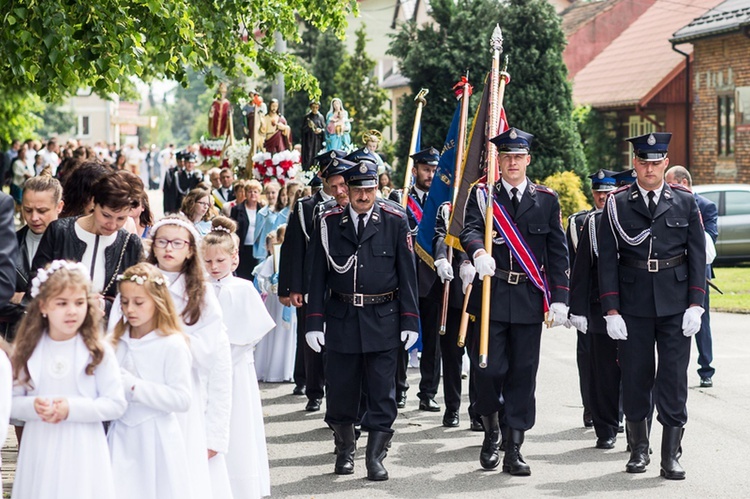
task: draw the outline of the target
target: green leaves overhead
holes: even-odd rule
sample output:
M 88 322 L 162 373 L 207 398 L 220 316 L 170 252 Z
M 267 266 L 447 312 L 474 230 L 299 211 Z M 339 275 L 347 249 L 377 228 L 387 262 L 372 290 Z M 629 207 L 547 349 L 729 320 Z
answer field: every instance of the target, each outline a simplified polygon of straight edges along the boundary
M 211 68 L 217 67 L 229 77 L 261 71 L 270 76 L 283 71 L 290 88 L 319 93 L 317 83 L 293 56 L 274 52 L 274 33 L 278 32 L 289 41 L 299 41 L 298 23 L 301 18 L 321 30 L 329 29 L 342 36 L 345 28 L 347 15 L 357 10 L 356 0 L 242 0 L 89 0 L 85 2 L 66 0 L 5 0 L 1 17 L 5 28 L 0 34 L 0 89 L 24 88 L 49 100 L 55 100 L 73 94 L 80 88 L 91 88 L 103 97 L 129 87 L 129 77 L 136 76 L 146 81 L 156 78 L 170 78 L 187 85 L 186 66 L 204 72 L 208 83 L 215 78 Z

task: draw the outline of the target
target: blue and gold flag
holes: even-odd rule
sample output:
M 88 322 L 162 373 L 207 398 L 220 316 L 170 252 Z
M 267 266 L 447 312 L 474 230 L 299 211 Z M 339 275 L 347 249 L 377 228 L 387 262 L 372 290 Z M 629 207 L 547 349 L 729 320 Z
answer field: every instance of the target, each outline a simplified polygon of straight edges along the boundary
M 416 252 L 430 266 L 434 265 L 432 242 L 435 231 L 435 225 L 438 208 L 446 201 L 452 201 L 455 169 L 456 147 L 458 139 L 461 108 L 461 100 L 459 99 L 441 154 L 439 162 L 423 209 L 423 213 L 416 239 Z

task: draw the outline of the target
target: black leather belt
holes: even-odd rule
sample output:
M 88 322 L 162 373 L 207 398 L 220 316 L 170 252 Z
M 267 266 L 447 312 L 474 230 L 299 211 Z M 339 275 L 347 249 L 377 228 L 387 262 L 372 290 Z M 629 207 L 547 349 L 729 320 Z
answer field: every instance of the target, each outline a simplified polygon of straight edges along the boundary
M 506 282 L 509 284 L 515 285 L 526 282 L 530 279 L 527 274 L 523 272 L 519 272 L 509 271 L 501 269 L 496 269 L 494 277 Z
M 365 305 L 370 305 L 387 303 L 394 300 L 397 296 L 398 289 L 387 293 L 369 295 L 367 294 L 345 294 L 332 291 L 331 296 L 339 301 L 361 307 Z
M 679 266 L 687 261 L 687 258 L 685 254 L 667 259 L 660 259 L 638 260 L 626 258 L 620 258 L 619 262 L 622 266 L 646 270 L 650 272 L 659 272 L 659 271 Z

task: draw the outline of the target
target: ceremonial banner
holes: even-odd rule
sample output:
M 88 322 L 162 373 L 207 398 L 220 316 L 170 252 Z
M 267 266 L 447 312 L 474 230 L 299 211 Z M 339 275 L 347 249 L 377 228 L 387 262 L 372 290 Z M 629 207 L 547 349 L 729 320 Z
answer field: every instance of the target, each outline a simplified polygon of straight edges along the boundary
M 458 139 L 459 124 L 461 115 L 461 100 L 459 99 L 458 104 L 448 131 L 437 167 L 423 211 L 416 240 L 416 250 L 419 257 L 431 266 L 435 265 L 432 247 L 432 241 L 435 231 L 435 225 L 438 208 L 446 201 L 452 201 L 456 154 L 456 143 Z

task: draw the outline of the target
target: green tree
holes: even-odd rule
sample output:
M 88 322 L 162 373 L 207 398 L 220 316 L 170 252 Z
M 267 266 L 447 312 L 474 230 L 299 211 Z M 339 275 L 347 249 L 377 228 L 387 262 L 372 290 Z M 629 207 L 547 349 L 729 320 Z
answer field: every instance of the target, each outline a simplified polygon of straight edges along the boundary
M 37 133 L 43 138 L 50 138 L 62 134 L 68 134 L 73 132 L 77 123 L 75 114 L 71 111 L 55 105 L 47 105 L 40 116 L 42 122 L 41 126 L 37 129 Z
M 533 158 L 529 171 L 530 178 L 543 178 L 557 171 L 574 170 L 580 175 L 585 172 L 585 162 L 578 133 L 572 118 L 571 90 L 566 78 L 567 72 L 561 57 L 566 39 L 561 31 L 559 18 L 546 0 L 508 0 L 507 4 L 493 0 L 432 0 L 430 4 L 435 25 L 421 27 L 406 22 L 390 43 L 389 53 L 401 59 L 401 71 L 409 80 L 413 95 L 423 87 L 431 89 L 422 118 L 422 147 L 441 147 L 456 105 L 451 88 L 462 72 L 468 69 L 475 94 L 479 95 L 483 86 L 482 80 L 490 67 L 489 41 L 496 22 L 500 23 L 504 37 L 504 52 L 510 58 L 509 69 L 512 79 L 506 90 L 504 105 L 510 125 L 534 134 Z M 397 157 L 403 160 L 407 154 L 415 108 L 413 98 L 407 96 L 399 105 L 401 119 L 398 123 Z
M 374 73 L 376 62 L 366 54 L 366 26 L 363 24 L 355 33 L 356 39 L 354 53 L 345 57 L 335 77 L 335 85 L 352 121 L 351 137 L 354 144 L 359 144 L 362 133 L 371 129 L 381 131 L 391 123 L 390 110 L 384 106 L 389 97 L 385 89 L 381 88 Z
M 36 130 L 43 126 L 43 121 L 40 115 L 46 107 L 39 97 L 20 91 L 3 92 L 0 101 L 0 145 L 4 152 L 13 139 L 37 138 Z
M 613 145 L 618 143 L 616 113 L 605 113 L 587 106 L 579 106 L 574 110 L 573 115 L 579 131 L 587 165 L 587 170 L 590 174 L 601 168 L 612 170 L 620 170 L 619 150 Z
M 68 0 L 16 0 L 2 3 L 3 28 L 0 33 L 0 91 L 22 88 L 46 98 L 57 99 L 74 93 L 80 88 L 89 87 L 104 98 L 113 93 L 120 94 L 131 85 L 130 78 L 136 76 L 147 82 L 155 78 L 168 78 L 187 84 L 187 67 L 206 72 L 206 84 L 213 86 L 217 67 L 230 76 L 251 74 L 261 71 L 268 75 L 284 74 L 290 88 L 302 88 L 316 95 L 319 90 L 315 78 L 304 69 L 294 55 L 274 51 L 274 33 L 280 33 L 287 41 L 299 41 L 298 23 L 302 19 L 321 30 L 330 29 L 343 37 L 347 16 L 358 11 L 356 0 L 313 2 L 305 0 L 235 1 L 173 0 L 90 0 L 86 2 L 72 2 Z
M 337 37 L 334 33 L 328 32 L 324 32 L 318 37 L 312 67 L 313 74 L 318 79 L 321 91 L 320 97 L 321 103 L 321 111 L 324 115 L 330 104 L 331 99 L 337 96 L 338 92 L 335 82 L 335 77 L 342 63 L 346 50 L 343 41 Z

